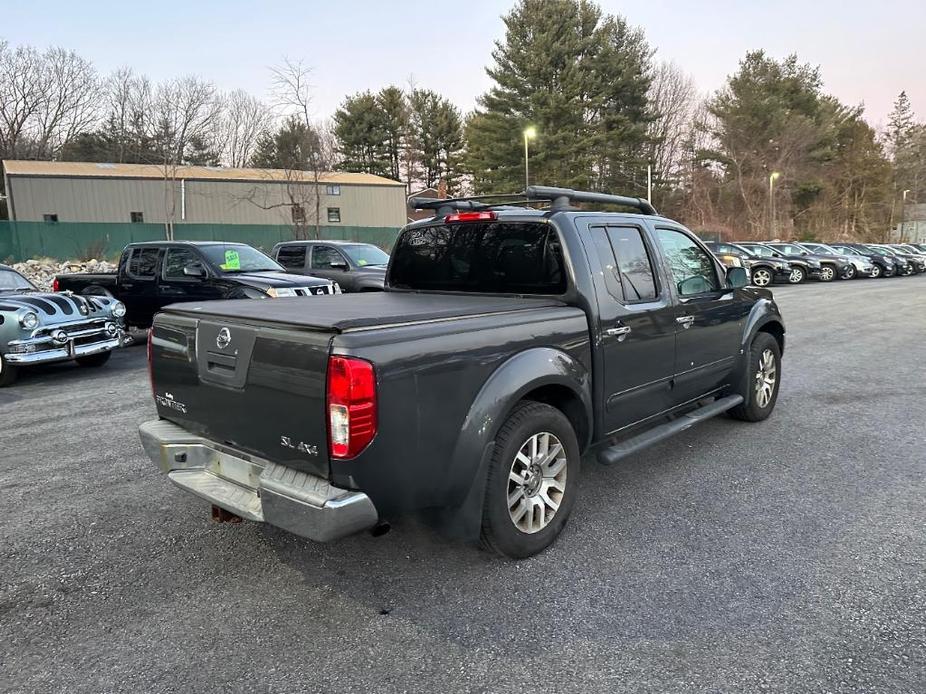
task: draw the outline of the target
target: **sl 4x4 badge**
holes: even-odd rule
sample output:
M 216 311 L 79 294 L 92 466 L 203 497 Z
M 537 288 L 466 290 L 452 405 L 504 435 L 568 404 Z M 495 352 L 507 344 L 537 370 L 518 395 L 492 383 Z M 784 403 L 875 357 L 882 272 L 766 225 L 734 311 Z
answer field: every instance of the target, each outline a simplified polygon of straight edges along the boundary
M 317 456 L 318 454 L 317 446 L 312 444 L 307 444 L 301 441 L 297 442 L 293 442 L 291 438 L 287 436 L 281 436 L 280 439 L 281 439 L 280 443 L 281 447 L 292 449 L 311 456 Z
M 183 414 L 187 414 L 187 408 L 185 404 L 176 400 L 171 392 L 167 392 L 163 395 L 155 394 L 155 399 L 157 403 L 163 407 L 174 410 Z

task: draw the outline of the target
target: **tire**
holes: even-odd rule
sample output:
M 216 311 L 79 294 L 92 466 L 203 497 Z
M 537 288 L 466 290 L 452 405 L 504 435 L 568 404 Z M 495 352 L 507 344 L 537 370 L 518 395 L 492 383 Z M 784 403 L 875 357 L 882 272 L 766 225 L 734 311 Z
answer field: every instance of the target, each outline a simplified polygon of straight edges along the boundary
M 80 366 L 89 367 L 99 367 L 107 363 L 113 353 L 111 351 L 107 351 L 81 357 L 76 357 L 75 360 Z
M 791 272 L 788 279 L 789 284 L 799 284 L 805 281 L 806 277 L 806 274 L 803 268 L 799 267 L 792 267 Z
M 1 353 L 0 355 L 0 387 L 9 386 L 17 380 L 18 374 L 18 367 L 8 363 Z
M 849 265 L 846 269 L 841 275 L 841 279 L 846 280 L 851 280 L 856 278 L 857 274 L 857 270 L 854 265 Z
M 875 279 L 882 277 L 882 270 L 880 266 L 876 264 L 874 264 L 871 271 L 869 275 L 870 278 Z
M 772 284 L 774 276 L 773 271 L 765 266 L 761 266 L 752 271 L 751 284 L 758 287 L 766 287 Z
M 773 412 L 777 399 L 781 375 L 781 352 L 777 341 L 768 333 L 760 332 L 755 337 L 750 347 L 744 378 L 740 393 L 744 398 L 744 402 L 728 411 L 732 417 L 743 421 L 756 422 L 766 419 Z M 774 381 L 763 395 L 761 391 L 768 381 L 760 384 L 759 379 L 763 373 L 766 379 L 770 372 L 764 366 L 770 355 L 775 372 L 770 374 Z
M 580 453 L 577 439 L 571 423 L 561 411 L 547 404 L 522 400 L 505 420 L 497 436 L 487 478 L 482 520 L 481 543 L 484 548 L 513 559 L 519 559 L 536 555 L 553 543 L 564 527 L 575 503 L 580 473 Z M 543 463 L 544 448 L 553 449 L 556 439 L 565 457 L 556 457 L 548 463 Z
M 820 281 L 825 282 L 829 282 L 833 281 L 836 277 L 836 271 L 834 266 L 825 264 L 821 266 Z

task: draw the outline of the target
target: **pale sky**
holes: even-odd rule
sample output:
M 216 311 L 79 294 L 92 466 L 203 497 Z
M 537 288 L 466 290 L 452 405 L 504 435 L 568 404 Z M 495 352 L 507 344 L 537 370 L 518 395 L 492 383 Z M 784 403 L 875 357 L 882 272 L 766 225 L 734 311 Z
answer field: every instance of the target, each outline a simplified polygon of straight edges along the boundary
M 467 112 L 490 83 L 483 69 L 490 63 L 493 41 L 504 34 L 500 17 L 514 2 L 482 0 L 447 1 L 271 0 L 261 2 L 234 0 L 167 0 L 116 2 L 109 0 L 0 0 L 0 38 L 14 44 L 69 47 L 90 58 L 102 73 L 126 64 L 156 80 L 193 72 L 226 90 L 240 87 L 264 98 L 269 81 L 268 68 L 285 56 L 304 59 L 314 70 L 316 116 L 328 117 L 347 94 L 394 84 L 405 85 L 412 76 L 417 85 L 441 92 Z M 905 89 L 920 120 L 926 122 L 926 1 L 922 0 L 799 0 L 682 2 L 678 0 L 650 0 L 632 3 L 603 0 L 604 11 L 623 14 L 632 24 L 643 28 L 659 59 L 672 59 L 694 77 L 701 91 L 719 88 L 747 50 L 761 48 L 779 58 L 796 51 L 802 61 L 820 65 L 827 90 L 849 105 L 864 103 L 869 123 L 883 127 L 895 96 Z

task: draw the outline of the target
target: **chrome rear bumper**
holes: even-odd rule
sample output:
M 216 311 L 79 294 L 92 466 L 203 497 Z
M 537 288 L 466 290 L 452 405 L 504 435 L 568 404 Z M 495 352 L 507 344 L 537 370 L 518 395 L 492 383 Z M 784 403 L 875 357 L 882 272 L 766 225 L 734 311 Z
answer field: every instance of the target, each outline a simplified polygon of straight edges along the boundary
M 144 450 L 173 483 L 215 505 L 249 520 L 269 523 L 293 533 L 320 542 L 329 541 L 374 526 L 379 515 L 367 494 L 341 489 L 330 485 L 327 480 L 265 460 L 233 451 L 189 432 L 177 425 L 165 420 L 153 420 L 140 425 L 139 432 Z

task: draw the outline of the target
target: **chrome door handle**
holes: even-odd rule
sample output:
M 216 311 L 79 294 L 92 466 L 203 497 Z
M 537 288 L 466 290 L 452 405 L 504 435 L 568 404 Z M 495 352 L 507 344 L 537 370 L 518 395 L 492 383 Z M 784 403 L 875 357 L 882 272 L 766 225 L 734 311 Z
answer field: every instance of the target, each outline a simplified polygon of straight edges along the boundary
M 604 331 L 605 335 L 618 338 L 618 341 L 623 341 L 627 335 L 631 333 L 631 328 L 628 326 L 617 326 L 619 327 L 609 328 Z
M 694 316 L 681 316 L 676 318 L 676 322 L 681 325 L 686 329 L 690 328 L 692 324 L 693 324 L 695 320 Z

